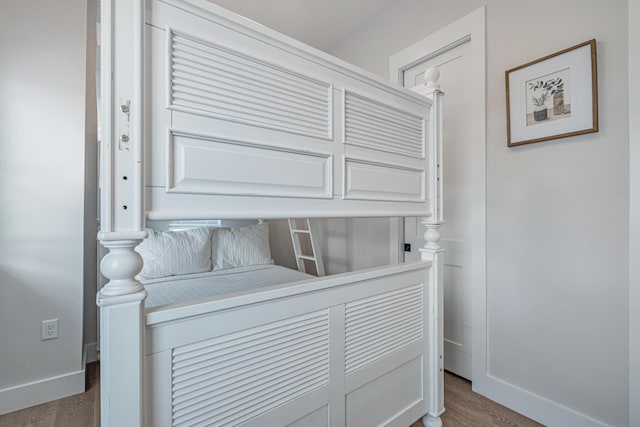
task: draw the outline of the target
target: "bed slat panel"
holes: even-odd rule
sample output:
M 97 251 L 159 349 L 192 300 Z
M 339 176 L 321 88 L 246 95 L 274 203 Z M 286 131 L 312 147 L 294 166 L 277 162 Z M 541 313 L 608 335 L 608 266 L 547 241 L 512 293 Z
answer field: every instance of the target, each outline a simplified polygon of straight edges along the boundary
M 361 96 L 350 91 L 344 91 L 344 143 L 365 147 L 374 150 L 390 152 L 416 158 L 425 158 L 425 147 L 426 143 L 425 128 L 425 119 L 405 111 L 400 110 L 380 102 Z
M 424 306 L 423 284 L 417 284 L 409 287 L 356 301 L 346 304 L 345 319 L 345 339 L 346 351 L 345 372 L 349 374 L 365 366 L 375 362 L 394 352 L 422 339 L 423 337 Z
M 173 349 L 172 357 L 173 425 L 178 426 L 205 425 L 238 425 L 328 384 L 329 380 L 329 318 L 327 309 L 273 323 L 243 332 L 239 332 L 202 342 Z
M 332 85 L 291 71 L 280 66 L 263 61 L 248 55 L 187 34 L 167 29 L 167 49 L 169 53 L 168 108 L 196 113 L 248 124 L 327 139 L 331 139 L 332 97 Z

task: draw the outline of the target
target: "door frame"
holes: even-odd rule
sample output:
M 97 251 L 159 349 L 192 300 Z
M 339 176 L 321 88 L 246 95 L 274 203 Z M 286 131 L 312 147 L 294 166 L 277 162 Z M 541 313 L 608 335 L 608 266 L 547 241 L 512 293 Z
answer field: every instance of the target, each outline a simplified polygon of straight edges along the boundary
M 478 141 L 470 154 L 474 160 L 471 172 L 472 194 L 471 202 L 472 210 L 470 245 L 471 249 L 471 277 L 473 277 L 472 306 L 472 380 L 474 389 L 482 384 L 488 373 L 487 362 L 486 284 L 486 76 L 485 5 L 440 30 L 417 42 L 390 57 L 390 80 L 402 85 L 404 71 L 418 64 L 470 41 L 470 53 L 474 70 L 470 70 L 469 75 L 481 92 L 481 96 L 468 102 L 476 103 L 473 109 L 481 112 L 470 125 L 474 127 L 474 134 L 478 135 Z M 442 88 L 445 93 L 444 102 L 446 102 L 446 88 Z M 446 198 L 446 181 L 444 195 Z

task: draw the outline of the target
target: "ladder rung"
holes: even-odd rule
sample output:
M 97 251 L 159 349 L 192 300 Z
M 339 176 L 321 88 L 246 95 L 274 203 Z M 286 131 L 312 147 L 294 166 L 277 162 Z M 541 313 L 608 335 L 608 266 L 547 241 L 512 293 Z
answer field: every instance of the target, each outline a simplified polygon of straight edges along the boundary
M 314 237 L 315 230 L 313 230 L 311 222 L 308 217 L 304 219 L 304 224 L 299 223 L 300 219 L 288 219 L 288 223 L 298 270 L 302 272 L 306 272 L 306 260 L 315 264 L 315 271 L 317 276 L 324 276 L 325 273 L 322 256 L 319 255 L 319 248 L 316 235 Z M 307 235 L 310 245 L 311 255 L 304 255 L 302 247 L 300 235 Z M 309 248 L 304 247 L 308 251 Z

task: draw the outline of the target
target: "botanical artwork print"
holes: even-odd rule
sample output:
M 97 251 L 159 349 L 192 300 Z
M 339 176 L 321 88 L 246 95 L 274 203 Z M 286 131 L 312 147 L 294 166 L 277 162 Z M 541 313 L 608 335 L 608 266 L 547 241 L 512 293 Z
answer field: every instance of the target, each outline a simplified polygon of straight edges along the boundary
M 526 98 L 527 105 L 526 112 L 527 115 L 526 120 L 527 126 L 535 125 L 549 122 L 554 120 L 565 119 L 571 117 L 570 76 L 570 69 L 568 68 L 535 78 L 525 82 Z

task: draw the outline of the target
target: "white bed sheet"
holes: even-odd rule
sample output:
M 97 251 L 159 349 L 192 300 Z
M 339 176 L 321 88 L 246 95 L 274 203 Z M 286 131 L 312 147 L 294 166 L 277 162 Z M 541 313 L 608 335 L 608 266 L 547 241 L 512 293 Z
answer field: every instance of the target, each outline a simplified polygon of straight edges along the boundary
M 198 300 L 216 296 L 252 290 L 276 285 L 304 280 L 315 277 L 308 274 L 277 265 L 256 265 L 252 266 L 176 276 L 145 280 L 141 281 L 147 292 L 147 297 L 144 307 L 149 308 Z

